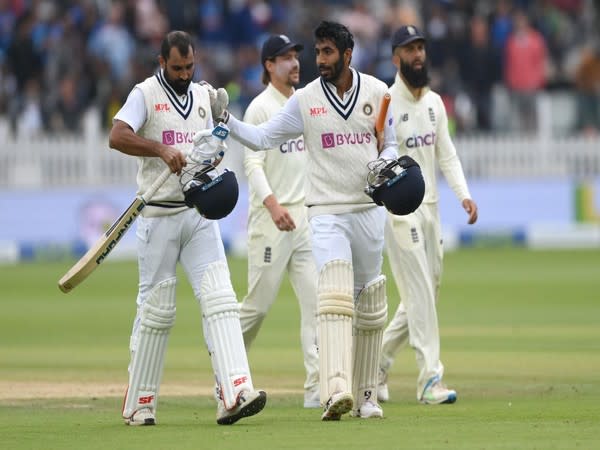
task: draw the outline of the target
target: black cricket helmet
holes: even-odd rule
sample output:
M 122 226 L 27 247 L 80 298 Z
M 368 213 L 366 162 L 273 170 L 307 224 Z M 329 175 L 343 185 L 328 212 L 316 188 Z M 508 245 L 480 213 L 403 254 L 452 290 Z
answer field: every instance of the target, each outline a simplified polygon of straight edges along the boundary
M 406 215 L 412 213 L 421 205 L 425 191 L 425 184 L 420 167 L 417 162 L 405 155 L 396 160 L 379 160 L 373 161 L 367 166 L 370 170 L 367 179 L 366 193 L 371 196 L 376 204 L 380 206 L 385 206 L 388 211 L 396 215 Z
M 232 212 L 237 202 L 239 193 L 237 180 L 234 172 L 226 169 L 220 174 L 214 165 L 196 165 L 188 169 L 184 169 L 180 178 L 184 195 L 185 204 L 190 207 L 194 207 L 203 217 L 213 220 L 217 220 L 225 217 Z

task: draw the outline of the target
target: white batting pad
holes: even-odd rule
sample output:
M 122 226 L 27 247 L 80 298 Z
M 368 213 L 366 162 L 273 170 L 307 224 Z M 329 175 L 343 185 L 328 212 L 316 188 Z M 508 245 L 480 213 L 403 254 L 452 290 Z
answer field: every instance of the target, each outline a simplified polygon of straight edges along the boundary
M 205 338 L 210 355 L 218 386 L 226 409 L 231 409 L 236 406 L 239 393 L 246 390 L 254 390 L 243 340 L 239 316 L 239 307 L 230 280 L 229 272 L 226 261 L 222 260 L 209 265 L 203 275 L 200 288 L 200 294 L 205 334 Z
M 353 394 L 355 398 L 355 409 L 358 410 L 363 403 L 368 400 L 377 401 L 378 372 L 383 332 L 387 319 L 386 277 L 380 274 L 380 276 L 366 284 L 359 294 L 356 302 L 353 338 L 354 351 L 353 368 Z
M 139 327 L 137 331 L 137 336 L 132 336 L 132 342 L 135 342 L 135 346 L 132 350 L 132 358 L 129 372 L 129 384 L 123 408 L 123 418 L 129 418 L 140 408 L 151 408 L 154 412 L 157 407 L 157 398 L 163 370 L 166 347 L 170 330 L 175 322 L 176 310 L 175 302 L 176 278 L 171 278 L 158 284 L 152 289 L 144 303 L 141 307 Z
M 321 404 L 325 404 L 331 395 L 338 392 L 348 392 L 352 384 L 351 379 L 352 343 L 352 319 L 354 311 L 353 296 L 353 269 L 350 262 L 342 260 L 333 260 L 324 265 L 319 275 L 318 286 L 319 347 L 320 389 Z

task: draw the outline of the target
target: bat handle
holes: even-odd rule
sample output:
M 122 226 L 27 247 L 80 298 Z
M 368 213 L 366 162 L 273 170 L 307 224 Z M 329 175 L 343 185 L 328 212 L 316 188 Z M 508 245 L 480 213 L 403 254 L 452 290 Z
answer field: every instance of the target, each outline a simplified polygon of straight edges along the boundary
M 157 178 L 147 190 L 145 193 L 140 196 L 144 203 L 146 203 L 151 200 L 151 199 L 159 188 L 164 184 L 171 174 L 171 169 L 167 167 Z
M 378 133 L 382 133 L 385 126 L 385 122 L 389 105 L 391 100 L 391 96 L 388 92 L 383 96 L 382 102 L 378 116 L 376 120 L 376 124 L 375 128 Z

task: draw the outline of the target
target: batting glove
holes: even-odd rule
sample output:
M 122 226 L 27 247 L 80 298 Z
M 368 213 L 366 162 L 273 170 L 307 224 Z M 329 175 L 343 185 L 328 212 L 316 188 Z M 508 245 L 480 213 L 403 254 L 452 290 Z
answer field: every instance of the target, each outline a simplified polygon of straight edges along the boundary
M 224 157 L 227 146 L 225 140 L 229 133 L 228 127 L 224 124 L 219 124 L 213 129 L 208 129 L 197 132 L 193 137 L 193 141 L 194 145 L 189 157 L 193 161 L 200 164 L 213 164 Z
M 203 80 L 198 83 L 203 86 L 207 89 L 209 96 L 211 109 L 213 120 L 217 121 L 219 119 L 225 116 L 227 107 L 229 103 L 229 99 L 227 91 L 223 88 L 216 89 L 209 83 Z

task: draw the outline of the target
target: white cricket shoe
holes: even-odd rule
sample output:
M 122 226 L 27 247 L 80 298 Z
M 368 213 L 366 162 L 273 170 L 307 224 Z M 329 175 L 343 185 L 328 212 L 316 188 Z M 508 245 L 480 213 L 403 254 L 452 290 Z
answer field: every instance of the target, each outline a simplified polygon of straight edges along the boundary
M 224 402 L 221 400 L 218 401 L 217 412 L 217 423 L 220 425 L 230 425 L 243 418 L 257 414 L 263 409 L 266 404 L 267 398 L 266 392 L 262 391 L 244 391 L 239 394 L 236 406 L 229 410 L 225 409 Z
M 358 410 L 353 410 L 351 414 L 353 417 L 357 417 L 365 419 L 372 418 L 383 418 L 383 411 L 381 407 L 375 402 L 371 400 L 367 400 L 362 404 Z
M 320 397 L 319 386 L 312 389 L 305 390 L 304 395 L 304 408 L 320 408 L 321 406 L 320 401 Z
M 377 401 L 384 403 L 385 402 L 389 401 L 389 392 L 387 383 L 388 375 L 386 371 L 381 368 L 379 370 L 378 376 L 377 397 Z
M 124 419 L 126 425 L 135 426 L 148 426 L 156 424 L 155 416 L 153 412 L 150 408 L 143 408 L 136 411 L 133 415 L 128 418 Z
M 457 394 L 455 390 L 448 389 L 440 380 L 438 376 L 435 376 L 428 381 L 419 400 L 422 404 L 453 404 L 457 399 Z
M 339 392 L 332 395 L 327 402 L 321 417 L 322 421 L 335 421 L 340 420 L 341 416 L 352 409 L 354 401 L 352 394 L 348 392 Z

